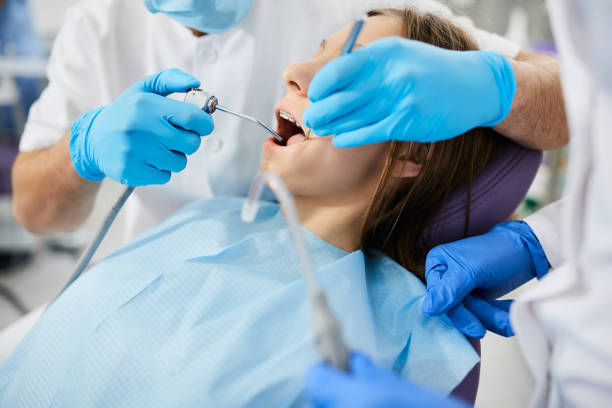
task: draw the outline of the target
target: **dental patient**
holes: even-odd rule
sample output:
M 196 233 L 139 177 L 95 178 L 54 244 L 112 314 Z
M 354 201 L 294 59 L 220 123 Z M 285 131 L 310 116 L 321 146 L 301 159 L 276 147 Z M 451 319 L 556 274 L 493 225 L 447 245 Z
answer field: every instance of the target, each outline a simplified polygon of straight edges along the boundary
M 254 223 L 244 224 L 239 217 L 244 199 L 219 197 L 191 204 L 89 270 L 54 303 L 0 370 L 0 406 L 22 407 L 61 406 L 298 406 L 306 403 L 302 394 L 303 376 L 310 365 L 319 359 L 314 347 L 309 302 L 284 217 L 277 203 L 263 203 Z M 347 27 L 326 39 L 313 59 L 287 67 L 284 77 L 289 92 L 277 105 L 278 131 L 285 141 L 268 140 L 264 143 L 261 168 L 279 174 L 293 195 L 321 285 L 342 326 L 345 339 L 351 349 L 363 351 L 400 376 L 450 394 L 480 360 L 476 352 L 446 318 L 424 316 L 419 308 L 425 294 L 422 265 L 429 247 L 428 228 L 451 193 L 467 185 L 505 149 L 506 143 L 490 129 L 476 129 L 454 140 L 431 144 L 389 142 L 349 149 L 334 148 L 330 137 L 305 137 L 301 117 L 309 102 L 307 95 L 310 82 L 318 70 L 338 55 L 351 27 Z M 456 50 L 477 49 L 475 42 L 463 31 L 439 17 L 408 10 L 384 10 L 371 12 L 355 48 L 392 36 L 401 36 Z

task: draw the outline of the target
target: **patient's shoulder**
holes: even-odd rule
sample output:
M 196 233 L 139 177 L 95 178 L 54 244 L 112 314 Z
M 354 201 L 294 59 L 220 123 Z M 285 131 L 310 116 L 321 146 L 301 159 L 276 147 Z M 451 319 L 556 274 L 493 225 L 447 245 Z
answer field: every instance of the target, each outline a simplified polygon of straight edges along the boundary
M 369 290 L 374 291 L 395 292 L 403 294 L 406 298 L 411 297 L 424 296 L 426 292 L 426 286 L 417 278 L 415 274 L 405 268 L 384 254 L 376 256 L 365 256 L 366 271 Z

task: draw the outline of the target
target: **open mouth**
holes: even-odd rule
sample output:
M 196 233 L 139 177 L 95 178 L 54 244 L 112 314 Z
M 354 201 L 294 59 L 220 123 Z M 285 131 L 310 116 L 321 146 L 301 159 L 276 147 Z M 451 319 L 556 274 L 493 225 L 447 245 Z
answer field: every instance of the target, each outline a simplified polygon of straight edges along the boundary
M 305 132 L 303 128 L 291 113 L 281 109 L 277 113 L 277 126 L 276 133 L 284 139 L 281 141 L 275 139 L 274 143 L 281 146 L 288 146 L 305 141 Z

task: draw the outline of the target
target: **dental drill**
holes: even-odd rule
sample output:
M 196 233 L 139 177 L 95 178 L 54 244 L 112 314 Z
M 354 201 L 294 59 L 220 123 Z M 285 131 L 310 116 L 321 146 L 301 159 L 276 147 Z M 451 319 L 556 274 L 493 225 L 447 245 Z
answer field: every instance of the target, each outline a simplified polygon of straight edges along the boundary
M 259 200 L 266 182 L 274 193 L 284 212 L 296 253 L 306 284 L 307 292 L 312 305 L 313 319 L 313 327 L 315 335 L 315 345 L 323 360 L 332 366 L 345 372 L 349 371 L 348 361 L 349 357 L 349 350 L 344 341 L 340 324 L 328 305 L 325 294 L 318 284 L 315 273 L 294 202 L 290 193 L 282 180 L 277 174 L 270 172 L 261 172 L 256 176 L 242 210 L 241 217 L 244 222 L 253 222 L 259 208 Z
M 47 308 L 51 306 L 79 277 L 87 267 L 115 220 L 122 207 L 133 192 L 135 187 L 126 187 L 105 218 L 102 225 L 89 245 L 88 245 L 79 259 L 72 274 L 67 282 L 54 300 L 50 302 Z M 198 88 L 195 88 L 188 91 L 185 96 L 184 102 L 192 104 L 212 115 L 217 110 L 222 111 L 242 119 L 254 122 L 271 134 L 280 141 L 284 140 L 267 125 L 258 119 L 233 111 L 228 108 L 218 105 L 218 99 L 212 95 Z

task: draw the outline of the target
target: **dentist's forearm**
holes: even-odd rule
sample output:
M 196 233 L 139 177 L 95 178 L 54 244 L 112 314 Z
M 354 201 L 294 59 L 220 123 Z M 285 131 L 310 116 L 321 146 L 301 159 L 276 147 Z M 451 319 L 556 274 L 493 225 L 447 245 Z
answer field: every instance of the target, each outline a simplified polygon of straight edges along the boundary
M 13 212 L 17 221 L 29 231 L 41 234 L 70 231 L 80 226 L 91 212 L 100 183 L 88 181 L 79 176 L 74 168 L 69 151 L 69 133 L 54 146 L 29 152 L 20 152 L 13 167 L 12 177 L 13 187 Z
M 564 147 L 569 141 L 569 132 L 560 78 L 560 71 L 559 62 L 553 58 L 546 56 L 526 51 L 521 51 L 515 60 L 510 60 L 514 69 L 517 82 L 517 90 L 510 113 L 504 121 L 494 127 L 496 131 L 526 147 L 541 150 L 552 150 Z

